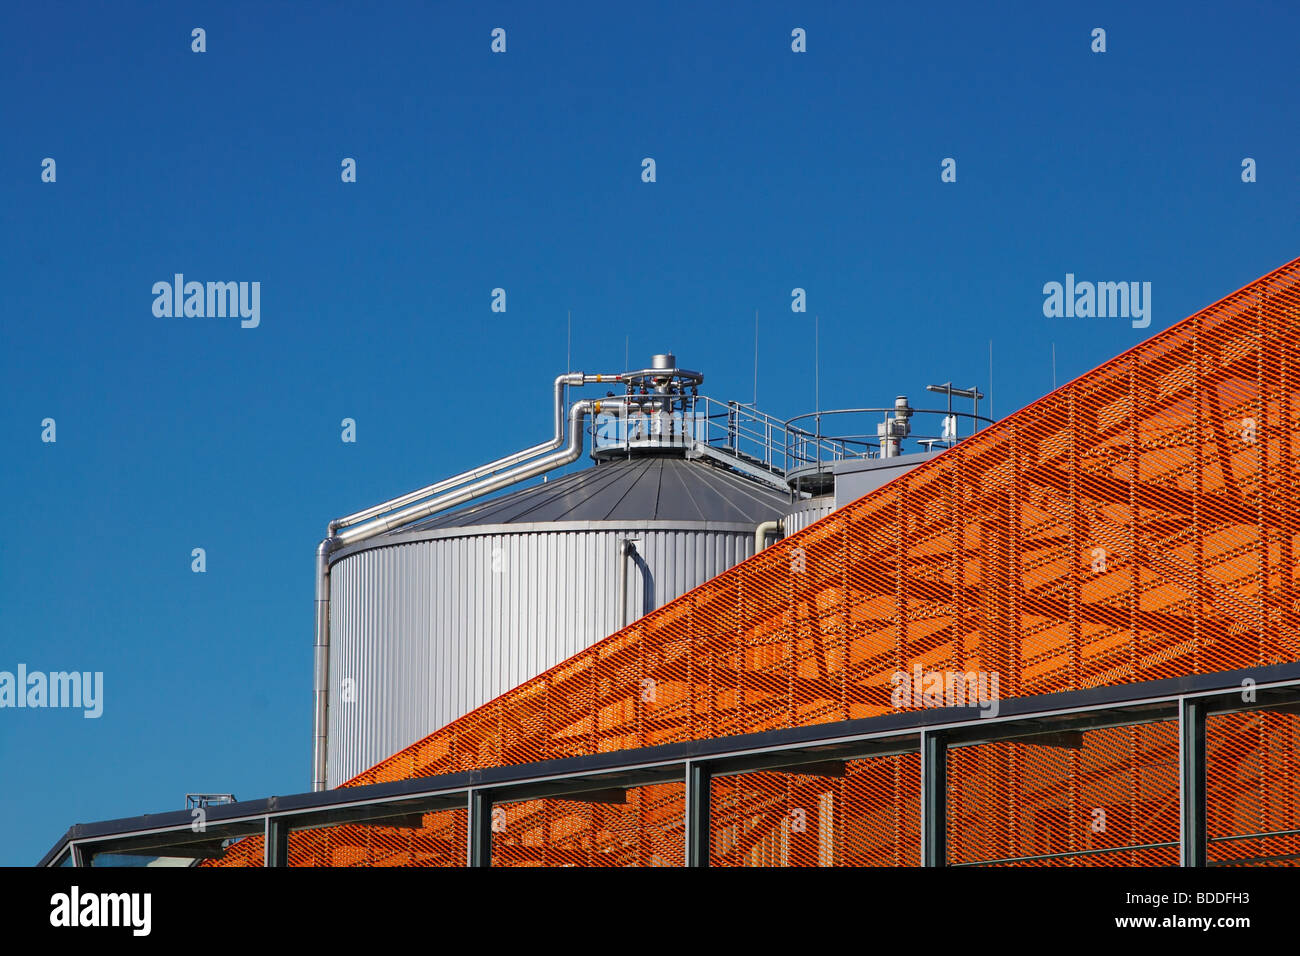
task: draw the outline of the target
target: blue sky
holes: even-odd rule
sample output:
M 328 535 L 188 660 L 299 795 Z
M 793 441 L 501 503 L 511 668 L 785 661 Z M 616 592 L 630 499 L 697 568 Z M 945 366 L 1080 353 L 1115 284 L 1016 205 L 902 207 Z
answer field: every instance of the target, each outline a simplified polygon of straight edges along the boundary
M 573 368 L 609 372 L 668 348 L 707 376 L 703 391 L 720 399 L 752 397 L 754 310 L 760 315 L 758 403 L 782 418 L 814 409 L 814 316 L 819 317 L 822 406 L 880 405 L 944 379 L 989 388 L 999 417 L 1037 398 L 1067 381 L 1299 254 L 1300 165 L 1295 4 L 743 4 L 289 4 L 161 3 L 7 5 L 1 17 L 0 279 L 4 287 L 0 585 L 0 669 L 104 671 L 104 714 L 0 709 L 0 864 L 33 863 L 71 823 L 182 807 L 186 791 L 229 791 L 246 798 L 309 789 L 313 551 L 329 519 L 543 439 L 550 428 L 549 381 L 564 368 L 571 309 Z M 1069 273 L 1082 279 L 1152 283 L 1152 326 L 1138 331 L 1126 320 L 1045 318 L 1042 286 Z M 261 321 L 154 317 L 152 285 L 180 271 L 190 279 L 261 282 Z M 790 312 L 792 288 L 807 289 L 807 314 Z M 507 30 L 507 53 L 489 52 L 492 28 Z M 340 182 L 342 158 L 357 159 L 357 183 Z M 507 313 L 489 311 L 494 287 L 507 289 Z M 356 419 L 358 442 L 340 442 L 342 418 Z M 1090 52 L 1092 28 L 1107 30 L 1107 52 Z M 191 28 L 207 30 L 207 52 L 191 52 Z M 207 573 L 191 573 L 192 548 L 206 549 Z M 957 182 L 939 181 L 944 157 L 957 160 Z M 793 28 L 807 30 L 807 53 L 790 51 Z M 1258 182 L 1241 182 L 1242 158 L 1256 160 Z M 57 182 L 41 182 L 42 158 L 56 159 Z M 642 158 L 656 159 L 657 182 L 641 182 Z M 57 420 L 57 443 L 40 441 L 44 418 Z

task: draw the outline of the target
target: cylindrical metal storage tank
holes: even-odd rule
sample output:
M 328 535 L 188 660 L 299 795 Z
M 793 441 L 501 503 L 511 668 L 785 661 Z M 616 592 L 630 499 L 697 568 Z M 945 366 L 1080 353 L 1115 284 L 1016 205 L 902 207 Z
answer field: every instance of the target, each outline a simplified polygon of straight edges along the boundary
M 790 537 L 834 511 L 835 505 L 834 495 L 821 495 L 787 506 L 787 512 L 783 520 L 783 536 Z
M 576 473 L 384 535 L 338 552 L 330 563 L 331 639 L 328 786 L 335 786 L 750 556 L 756 524 L 783 516 L 790 510 L 790 496 L 707 462 L 670 454 L 610 460 Z

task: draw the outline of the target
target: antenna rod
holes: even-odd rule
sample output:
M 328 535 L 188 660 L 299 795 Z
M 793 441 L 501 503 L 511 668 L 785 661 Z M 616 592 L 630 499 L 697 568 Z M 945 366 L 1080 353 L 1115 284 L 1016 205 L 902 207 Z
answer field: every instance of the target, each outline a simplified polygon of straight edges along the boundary
M 988 396 L 989 418 L 995 418 L 993 411 L 992 393 L 993 383 L 993 340 L 989 339 L 989 373 Z
M 815 349 L 815 397 L 814 406 L 815 410 L 820 411 L 819 388 L 819 316 L 815 316 L 815 331 L 814 335 Z

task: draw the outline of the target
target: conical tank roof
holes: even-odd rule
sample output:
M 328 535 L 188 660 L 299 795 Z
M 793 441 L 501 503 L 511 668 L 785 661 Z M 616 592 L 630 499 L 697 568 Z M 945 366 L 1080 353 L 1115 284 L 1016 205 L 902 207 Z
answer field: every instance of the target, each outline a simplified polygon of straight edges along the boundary
M 597 521 L 614 523 L 636 521 L 719 522 L 753 524 L 781 517 L 790 510 L 789 495 L 703 461 L 673 456 L 640 456 L 607 461 L 557 479 L 527 487 L 488 501 L 408 525 L 391 533 L 400 534 L 436 529 L 516 523 Z

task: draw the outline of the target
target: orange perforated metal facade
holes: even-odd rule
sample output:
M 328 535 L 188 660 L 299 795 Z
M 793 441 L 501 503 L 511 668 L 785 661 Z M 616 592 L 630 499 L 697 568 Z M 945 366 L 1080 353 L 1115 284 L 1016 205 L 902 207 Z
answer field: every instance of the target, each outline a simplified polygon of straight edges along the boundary
M 691 592 L 366 771 L 352 785 L 894 713 L 914 702 L 891 700 L 894 674 L 913 670 L 996 673 L 1001 697 L 1017 697 L 1300 660 L 1295 558 L 1299 495 L 1296 488 L 1297 368 L 1300 357 L 1300 265 L 1297 259 Z M 1177 861 L 1176 727 L 1157 724 L 1086 731 L 1070 746 L 994 743 L 954 749 L 948 767 L 949 861 L 1014 863 L 1028 857 L 1085 865 L 1163 864 Z M 712 781 L 712 863 L 744 865 L 918 865 L 919 757 L 904 755 L 853 761 L 839 778 L 756 772 Z M 1229 836 L 1297 829 L 1296 716 L 1268 712 L 1211 718 L 1208 741 L 1212 859 L 1287 862 L 1300 850 L 1295 835 L 1228 841 Z M 540 799 L 506 806 L 505 828 L 493 841 L 494 862 L 505 864 L 681 864 L 683 787 L 658 784 L 634 790 L 621 806 Z M 290 864 L 464 865 L 465 811 L 428 814 L 422 829 L 343 826 L 291 835 Z M 260 838 L 234 845 L 218 864 L 261 864 Z

